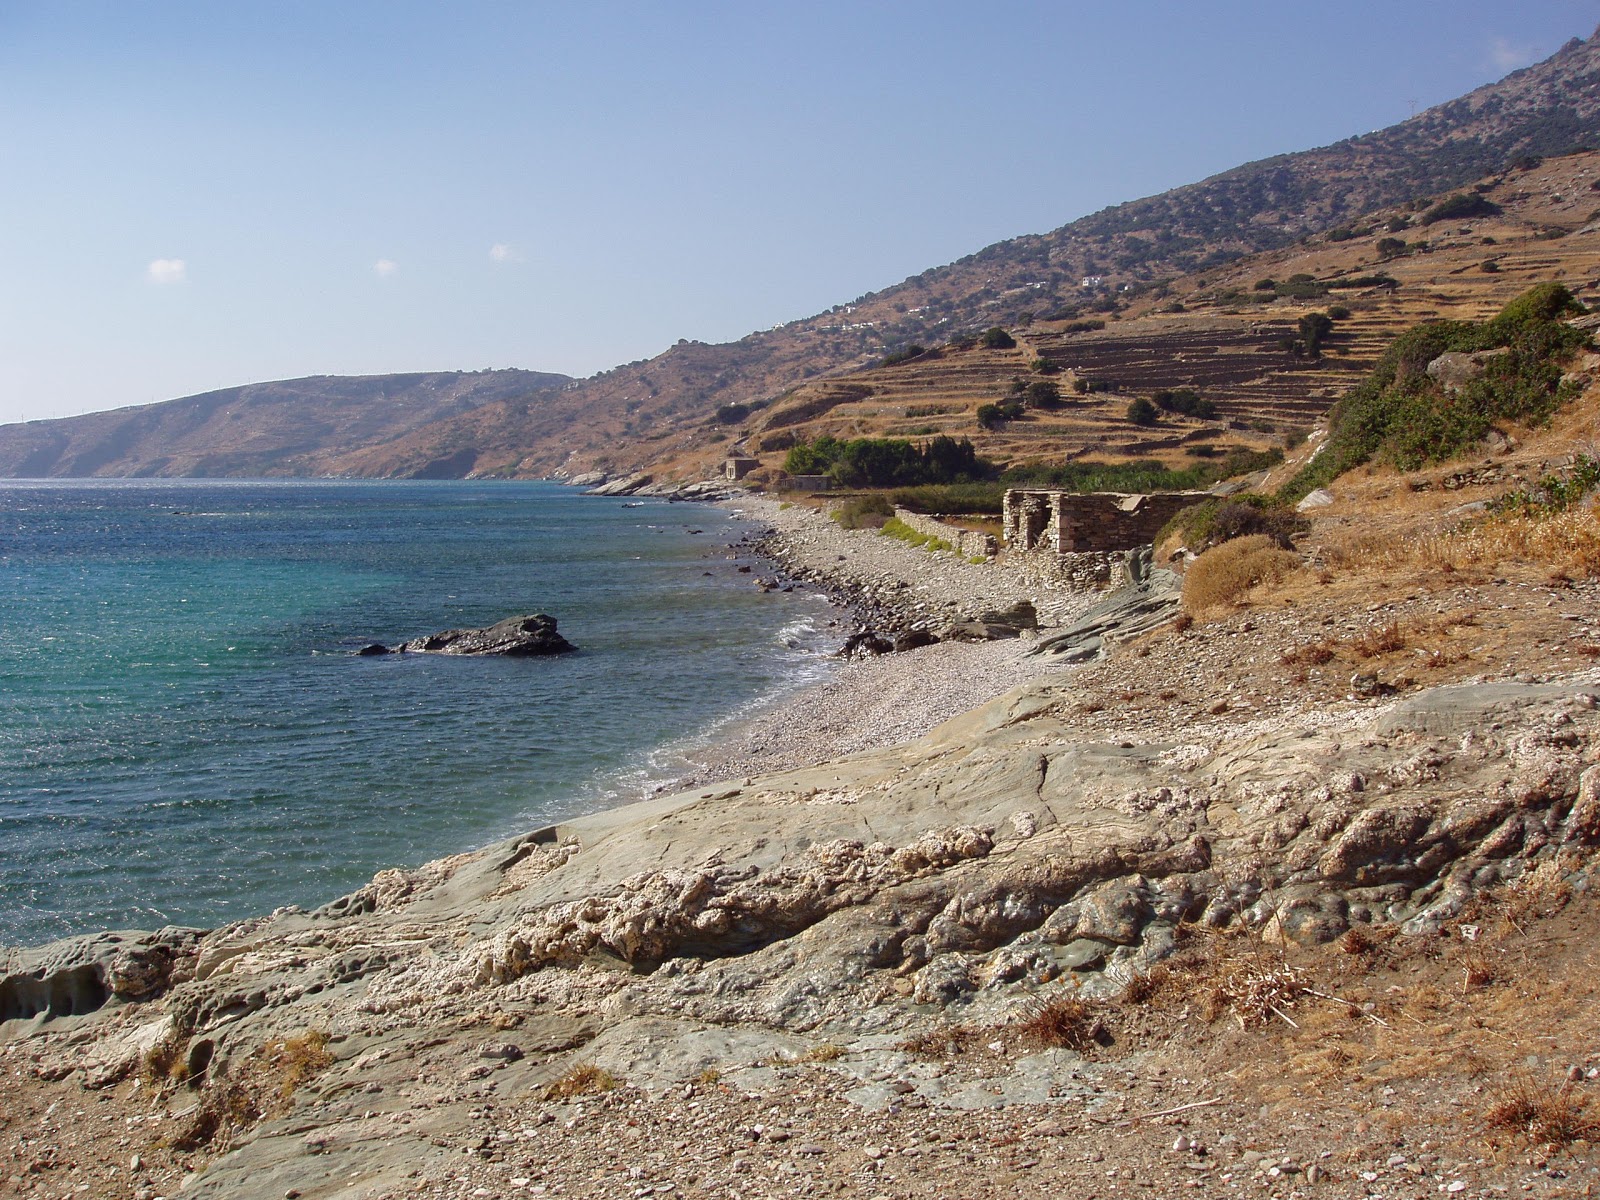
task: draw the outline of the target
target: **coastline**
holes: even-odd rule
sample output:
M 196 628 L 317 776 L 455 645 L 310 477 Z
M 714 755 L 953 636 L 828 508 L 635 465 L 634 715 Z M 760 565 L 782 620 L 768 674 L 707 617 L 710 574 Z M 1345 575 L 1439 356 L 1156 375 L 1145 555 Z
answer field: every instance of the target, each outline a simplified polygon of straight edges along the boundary
M 908 742 L 1022 684 L 1071 669 L 1047 656 L 1029 656 L 1041 632 L 1025 631 L 1018 637 L 983 642 L 945 641 L 887 654 L 849 658 L 822 680 L 802 683 L 739 715 L 686 749 L 688 769 L 653 788 L 655 795 L 737 778 L 814 766 L 834 758 Z M 818 512 L 751 493 L 719 505 L 767 527 L 744 545 L 785 575 L 818 589 L 837 615 L 837 643 L 853 632 L 871 631 L 891 635 L 917 628 L 934 629 L 1029 600 L 1039 610 L 1042 633 L 1069 622 L 1099 599 L 1102 593 L 1046 588 L 999 563 L 970 563 L 954 552 L 930 552 L 867 530 L 847 530 Z
M 1494 596 L 1526 611 L 1507 643 L 1548 646 L 1545 672 L 1448 677 L 1391 697 L 1317 697 L 1280 665 L 1313 622 L 1351 640 L 1380 620 L 1415 621 L 1476 596 L 1485 584 L 1460 579 L 1438 594 L 1410 590 L 1375 611 L 1369 588 L 1332 589 L 1284 610 L 1245 609 L 1198 628 L 1163 629 L 1071 670 L 1025 655 L 1030 639 L 937 645 L 854 662 L 734 723 L 679 790 L 587 814 L 411 870 L 382 871 L 360 890 L 311 912 L 289 908 L 217 929 L 105 934 L 0 957 L 0 1069 L 14 1095 L 1 1120 L 19 1194 L 60 1195 L 68 1174 L 103 1176 L 108 1199 L 460 1200 L 493 1195 L 909 1195 L 937 1177 L 966 1195 L 1023 1200 L 1105 1192 L 1112 1176 L 1157 1190 L 1315 1176 L 1319 1195 L 1359 1200 L 1401 1147 L 1451 1145 L 1485 1074 L 1529 1061 L 1518 1007 L 1483 1006 L 1459 981 L 1488 952 L 1571 988 L 1572 1004 L 1550 1015 L 1565 1045 L 1592 1046 L 1600 991 L 1589 959 L 1560 959 L 1493 914 L 1529 882 L 1581 927 L 1600 901 L 1600 668 L 1558 653 L 1569 610 L 1600 604 L 1600 589 L 1495 583 Z M 968 595 L 966 564 L 800 516 L 765 540 L 815 579 L 870 562 L 901 620 L 960 616 L 995 599 Z M 1495 1039 L 1455 1061 L 1405 1021 L 1425 996 L 1472 1014 Z M 1266 962 L 1283 985 L 1263 1008 L 1238 982 Z M 1404 1034 L 1412 1061 L 1445 1066 L 1399 1073 L 1391 1038 Z M 1511 1171 L 1462 1162 L 1469 1179 L 1503 1186 Z M 1358 1069 L 1326 1071 L 1329 1037 Z M 1468 622 L 1475 645 L 1498 617 Z

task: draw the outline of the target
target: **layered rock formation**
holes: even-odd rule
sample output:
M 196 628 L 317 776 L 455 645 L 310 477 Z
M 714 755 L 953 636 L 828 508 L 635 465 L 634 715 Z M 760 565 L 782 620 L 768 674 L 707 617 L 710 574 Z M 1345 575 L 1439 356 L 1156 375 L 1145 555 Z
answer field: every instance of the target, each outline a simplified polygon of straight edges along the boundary
M 332 1194 L 331 1181 L 358 1176 L 368 1188 L 400 1183 L 402 1166 L 429 1161 L 435 1136 L 466 1123 L 473 1080 L 493 1075 L 502 1096 L 542 1087 L 581 1059 L 645 1086 L 744 1061 L 776 1032 L 800 1045 L 910 1030 L 934 1008 L 968 1014 L 1075 978 L 1080 996 L 1112 994 L 1170 953 L 1180 922 L 1253 927 L 1266 941 L 1321 943 L 1359 926 L 1435 931 L 1477 891 L 1547 861 L 1581 864 L 1600 840 L 1600 676 L 1565 681 L 1441 686 L 1392 702 L 1229 722 L 1155 739 L 1074 734 L 1071 685 L 1040 682 L 1009 694 L 908 745 L 599 814 L 408 872 L 384 871 L 363 889 L 314 912 L 289 910 L 201 935 L 186 931 L 109 946 L 93 938 L 5 958 L 6 1037 L 28 1034 L 34 1072 L 105 1087 L 156 1058 L 183 1063 L 201 1109 L 255 1069 L 264 1047 L 325 1031 L 329 1066 L 276 1120 L 194 1133 L 236 1145 L 191 1184 L 189 1195 L 235 1197 Z M 81 998 L 63 1006 L 16 999 L 61 991 Z M 115 968 L 132 953 L 160 970 Z

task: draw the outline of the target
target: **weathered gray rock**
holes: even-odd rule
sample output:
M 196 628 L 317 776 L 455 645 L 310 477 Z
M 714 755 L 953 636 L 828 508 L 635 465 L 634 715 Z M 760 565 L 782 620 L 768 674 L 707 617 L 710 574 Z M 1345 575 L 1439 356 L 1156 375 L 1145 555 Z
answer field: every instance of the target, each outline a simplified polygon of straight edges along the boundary
M 405 642 L 396 648 L 396 652 L 464 655 L 493 655 L 513 657 L 554 655 L 572 651 L 576 648 L 557 632 L 557 619 L 546 614 L 533 614 L 508 618 L 483 629 L 460 629 L 448 630 Z M 369 653 L 370 647 L 360 653 Z
M 652 483 L 653 477 L 647 473 L 635 473 L 612 479 L 589 490 L 586 494 L 598 496 L 620 496 L 633 495 Z
M 1427 375 L 1436 381 L 1448 392 L 1455 392 L 1485 375 L 1489 362 L 1508 353 L 1506 348 L 1474 352 L 1447 352 L 1430 361 L 1426 368 Z
M 1071 686 L 1038 682 L 945 724 L 923 741 L 591 815 L 412 871 L 385 872 L 360 891 L 314 912 L 290 911 L 175 941 L 164 986 L 157 942 L 82 940 L 0 958 L 14 1006 L 0 1036 L 33 1035 L 36 1072 L 108 1082 L 159 1040 L 218 1088 L 269 1040 L 325 1028 L 335 1063 L 297 1093 L 291 1113 L 259 1127 L 187 1185 L 185 1195 L 238 1198 L 329 1193 L 360 1170 L 363 1185 L 405 1191 L 404 1170 L 444 1162 L 442 1144 L 471 1126 L 472 1088 L 491 1074 L 501 1096 L 534 1092 L 582 1061 L 653 1079 L 746 1067 L 760 1048 L 893 1035 L 926 1018 L 920 1004 L 972 1009 L 1031 990 L 1053 970 L 1076 969 L 1084 995 L 1108 994 L 1174 949 L 1177 922 L 1246 923 L 1271 940 L 1323 942 L 1359 920 L 1423 934 L 1443 927 L 1479 887 L 1578 859 L 1562 850 L 1600 842 L 1600 680 L 1593 674 L 1555 684 L 1483 684 L 1434 689 L 1382 705 L 1177 731 L 1166 741 L 1104 740 L 1073 725 Z M 97 979 L 94 1004 L 47 1003 L 51 988 Z M 452 1081 L 421 1107 L 412 1092 L 420 1079 Z M 981 1102 L 956 1090 L 939 1097 L 931 1080 L 927 1098 L 951 1105 Z M 500 1030 L 487 1015 L 514 1013 L 520 1023 Z

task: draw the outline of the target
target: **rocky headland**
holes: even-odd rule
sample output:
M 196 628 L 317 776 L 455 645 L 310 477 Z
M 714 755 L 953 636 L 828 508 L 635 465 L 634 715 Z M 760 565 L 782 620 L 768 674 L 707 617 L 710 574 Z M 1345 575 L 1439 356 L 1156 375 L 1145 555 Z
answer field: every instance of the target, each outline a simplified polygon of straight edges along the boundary
M 1592 580 L 1394 575 L 1387 589 L 1331 584 L 1287 608 L 1243 610 L 1205 624 L 1072 591 L 1016 567 L 965 562 L 772 505 L 770 551 L 786 572 L 847 594 L 865 627 L 938 630 L 1030 601 L 1042 628 L 991 642 L 943 642 L 850 664 L 835 678 L 744 724 L 672 794 L 532 832 L 484 850 L 378 876 L 357 892 L 310 912 L 292 908 L 220 929 L 102 934 L 0 956 L 0 1066 L 7 1080 L 0 1187 L 18 1195 L 323 1197 L 927 1195 L 1379 1195 L 1582 1194 L 1593 1130 L 1529 1141 L 1495 1112 L 1523 1088 L 1530 1128 L 1564 1096 L 1573 1118 L 1600 1071 L 1590 884 L 1600 829 L 1600 672 L 1591 665 L 1600 597 Z M 1419 632 L 1374 658 L 1388 691 L 1354 691 L 1339 664 L 1364 637 L 1391 628 L 1459 637 L 1459 656 L 1423 658 Z

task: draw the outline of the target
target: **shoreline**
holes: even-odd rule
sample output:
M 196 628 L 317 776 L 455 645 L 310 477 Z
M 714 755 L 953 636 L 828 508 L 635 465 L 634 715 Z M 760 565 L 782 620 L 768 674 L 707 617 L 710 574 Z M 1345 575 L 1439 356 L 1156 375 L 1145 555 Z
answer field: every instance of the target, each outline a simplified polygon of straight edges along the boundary
M 1040 634 L 1027 630 L 1020 637 L 977 642 L 951 640 L 875 656 L 851 656 L 822 678 L 780 689 L 775 695 L 688 742 L 683 752 L 690 769 L 658 783 L 648 794 L 661 795 L 739 778 L 812 767 L 838 757 L 908 742 L 1016 687 L 1045 675 L 1056 676 L 1071 666 L 1045 656 L 1028 657 Z M 840 630 L 894 635 L 968 619 L 1029 599 L 1039 609 L 1043 631 L 1069 622 L 1104 594 L 1043 588 L 995 563 L 972 564 L 952 552 L 930 552 L 882 536 L 875 530 L 847 530 L 811 509 L 751 494 L 717 504 L 766 529 L 732 548 L 750 550 L 791 579 L 815 589 L 839 617 Z

